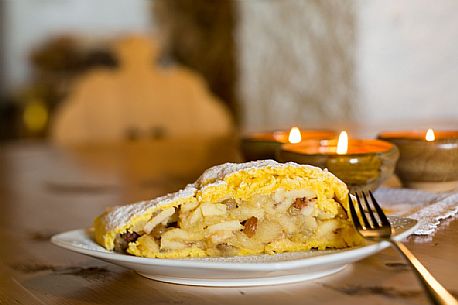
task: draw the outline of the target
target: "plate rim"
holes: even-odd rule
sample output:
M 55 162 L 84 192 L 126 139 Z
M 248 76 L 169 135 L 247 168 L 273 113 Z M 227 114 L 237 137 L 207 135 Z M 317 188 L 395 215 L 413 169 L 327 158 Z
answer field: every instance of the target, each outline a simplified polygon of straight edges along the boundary
M 70 243 L 65 237 L 77 234 L 82 234 L 93 243 L 96 244 L 88 234 L 86 229 L 76 229 L 56 234 L 51 238 L 51 242 L 55 245 L 71 251 L 104 260 L 108 260 L 112 262 L 127 263 L 132 263 L 151 266 L 164 266 L 169 267 L 192 268 L 253 271 L 266 271 L 285 270 L 335 262 L 342 259 L 343 253 L 351 262 L 354 257 L 358 258 L 368 253 L 370 255 L 391 245 L 388 241 L 372 242 L 368 245 L 351 248 L 342 249 L 338 252 L 328 253 L 321 255 L 300 258 L 275 262 L 241 262 L 219 261 L 184 259 L 147 258 L 112 252 L 106 252 L 84 248 Z M 419 225 L 418 221 L 409 217 L 390 216 L 402 220 L 415 221 L 414 225 L 401 233 L 392 238 L 398 241 L 403 239 L 412 234 Z

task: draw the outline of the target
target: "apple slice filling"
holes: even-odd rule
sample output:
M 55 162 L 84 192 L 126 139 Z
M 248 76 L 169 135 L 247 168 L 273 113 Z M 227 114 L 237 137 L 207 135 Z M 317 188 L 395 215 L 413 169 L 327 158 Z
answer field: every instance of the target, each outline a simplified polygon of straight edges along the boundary
M 303 243 L 312 238 L 327 238 L 333 235 L 339 234 L 345 221 L 339 221 L 348 217 L 344 208 L 339 204 L 334 204 L 339 207 L 337 212 L 324 211 L 318 208 L 316 194 L 309 190 L 297 190 L 293 191 L 278 191 L 271 195 L 260 195 L 248 201 L 243 201 L 233 198 L 227 198 L 218 203 L 198 202 L 187 203 L 177 207 L 170 207 L 156 212 L 143 226 L 117 236 L 115 240 L 115 251 L 125 252 L 130 243 L 137 243 L 141 241 L 143 247 L 148 247 L 148 251 L 155 253 L 177 251 L 192 247 L 200 249 L 208 256 L 228 256 L 246 254 L 268 253 L 267 248 L 272 253 L 283 252 L 281 244 L 289 247 L 294 243 Z

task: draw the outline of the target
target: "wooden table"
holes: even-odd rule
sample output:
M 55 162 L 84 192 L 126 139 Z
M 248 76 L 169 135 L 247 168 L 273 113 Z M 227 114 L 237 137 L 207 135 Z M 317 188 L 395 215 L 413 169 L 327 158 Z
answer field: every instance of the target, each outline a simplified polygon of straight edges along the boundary
M 194 179 L 208 166 L 222 162 L 239 160 L 235 144 L 230 142 L 193 140 L 189 141 L 166 141 L 59 149 L 43 143 L 16 143 L 4 145 L 0 150 L 0 304 L 225 304 L 405 304 L 427 304 L 426 300 L 412 273 L 393 250 L 389 249 L 348 267 L 335 275 L 303 283 L 263 287 L 239 288 L 215 288 L 182 286 L 158 282 L 141 277 L 132 271 L 56 247 L 49 242 L 50 235 L 67 230 L 90 226 L 92 219 L 107 206 L 149 198 L 176 190 Z M 454 295 L 458 296 L 458 280 L 456 276 L 458 269 L 458 222 L 456 218 L 444 221 L 434 237 L 426 238 L 411 237 L 406 243 L 411 250 Z

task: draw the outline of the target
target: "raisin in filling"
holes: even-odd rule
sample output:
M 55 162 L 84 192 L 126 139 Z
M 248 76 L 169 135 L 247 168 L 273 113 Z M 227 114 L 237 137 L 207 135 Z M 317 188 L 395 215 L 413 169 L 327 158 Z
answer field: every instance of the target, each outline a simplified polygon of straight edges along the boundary
M 127 232 L 117 236 L 114 241 L 114 250 L 117 252 L 125 253 L 128 247 L 129 243 L 134 242 L 141 236 L 138 233 L 134 232 Z

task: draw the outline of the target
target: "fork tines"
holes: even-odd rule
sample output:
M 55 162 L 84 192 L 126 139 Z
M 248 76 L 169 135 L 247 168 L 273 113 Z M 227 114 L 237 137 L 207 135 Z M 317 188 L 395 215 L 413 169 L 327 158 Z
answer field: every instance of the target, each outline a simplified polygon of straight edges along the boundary
M 377 202 L 372 192 L 370 190 L 368 195 L 364 192 L 360 192 L 360 194 L 357 192 L 354 194 L 356 198 L 358 208 L 360 217 L 358 217 L 358 213 L 355 207 L 355 203 L 349 193 L 349 203 L 350 211 L 354 224 L 357 228 L 368 229 L 375 229 L 383 227 L 390 227 L 390 223 L 387 218 L 385 214 L 380 206 Z M 369 213 L 370 222 L 366 214 L 366 213 Z M 364 202 L 365 209 L 364 210 L 362 202 Z M 361 217 L 363 223 L 359 222 Z M 370 201 L 372 203 L 373 209 L 371 206 Z M 370 200 L 367 199 L 370 198 Z

